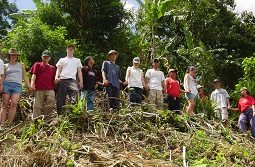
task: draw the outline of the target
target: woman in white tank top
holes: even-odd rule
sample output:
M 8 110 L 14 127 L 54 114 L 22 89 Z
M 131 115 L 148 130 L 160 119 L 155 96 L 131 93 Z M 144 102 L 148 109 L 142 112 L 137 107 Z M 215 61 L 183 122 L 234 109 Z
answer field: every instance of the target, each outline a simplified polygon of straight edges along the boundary
M 184 88 L 186 93 L 185 94 L 186 99 L 187 97 L 188 102 L 187 113 L 190 115 L 194 114 L 195 103 L 195 99 L 198 93 L 197 89 L 196 74 L 196 68 L 193 66 L 189 66 L 187 72 L 184 78 Z
M 29 90 L 32 90 L 29 80 L 26 74 L 25 66 L 17 61 L 18 59 L 18 55 L 17 50 L 13 48 L 9 50 L 8 57 L 9 63 L 5 65 L 4 81 L 3 86 L 2 102 L 2 106 L 0 114 L 0 128 L 2 128 L 4 123 L 8 120 L 8 124 L 12 124 L 15 118 L 17 105 L 19 102 L 22 91 L 22 80 L 24 80 L 26 84 L 29 88 Z

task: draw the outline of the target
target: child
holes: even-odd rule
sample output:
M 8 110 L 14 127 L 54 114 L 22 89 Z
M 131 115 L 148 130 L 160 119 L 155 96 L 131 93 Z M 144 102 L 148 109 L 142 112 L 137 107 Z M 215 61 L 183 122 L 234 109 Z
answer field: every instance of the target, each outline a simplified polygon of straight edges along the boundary
M 104 61 L 102 66 L 102 70 L 103 83 L 106 87 L 106 92 L 108 96 L 109 107 L 112 109 L 117 110 L 119 109 L 119 101 L 120 83 L 121 83 L 120 76 L 121 76 L 120 69 L 118 65 L 116 65 L 116 60 L 118 57 L 118 52 L 114 50 L 110 50 L 108 54 L 108 60 L 110 61 Z
M 82 69 L 83 79 L 84 86 L 83 89 L 81 93 L 81 99 L 86 98 L 87 104 L 86 103 L 87 112 L 92 112 L 94 109 L 94 101 L 96 84 L 101 85 L 103 84 L 100 81 L 99 83 L 99 78 L 97 70 L 94 69 L 93 66 L 95 63 L 93 57 L 89 56 L 85 58 L 84 63 L 85 61 L 85 65 Z
M 211 99 L 215 104 L 216 105 L 214 110 L 219 119 L 221 114 L 221 119 L 224 124 L 228 119 L 228 111 L 227 111 L 230 107 L 229 96 L 228 92 L 224 89 L 221 88 L 221 81 L 219 79 L 215 79 L 214 81 L 214 85 L 215 89 L 212 93 L 211 95 Z
M 151 104 L 155 104 L 158 108 L 162 108 L 163 104 L 163 94 L 165 91 L 165 86 L 164 81 L 165 79 L 164 74 L 163 72 L 159 70 L 160 63 L 158 59 L 154 59 L 152 65 L 153 68 L 152 69 L 148 69 L 145 75 L 145 80 L 147 89 L 149 89 L 149 95 L 148 99 Z

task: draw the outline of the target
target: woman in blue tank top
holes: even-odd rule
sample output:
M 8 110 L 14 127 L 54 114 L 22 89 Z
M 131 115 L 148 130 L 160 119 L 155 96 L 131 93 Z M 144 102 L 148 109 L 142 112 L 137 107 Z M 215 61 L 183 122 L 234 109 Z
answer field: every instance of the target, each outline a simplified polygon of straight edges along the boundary
M 0 114 L 0 124 L 1 128 L 2 126 L 6 121 L 7 119 L 8 123 L 8 124 L 12 124 L 14 120 L 16 113 L 17 105 L 20 99 L 20 98 L 22 91 L 22 80 L 24 80 L 26 84 L 29 88 L 29 90 L 32 90 L 29 80 L 26 74 L 25 66 L 17 61 L 18 61 L 18 54 L 16 50 L 17 49 L 12 48 L 11 50 L 10 48 L 8 55 L 8 59 L 9 63 L 5 64 L 5 69 L 3 86 L 2 101 L 2 106 Z

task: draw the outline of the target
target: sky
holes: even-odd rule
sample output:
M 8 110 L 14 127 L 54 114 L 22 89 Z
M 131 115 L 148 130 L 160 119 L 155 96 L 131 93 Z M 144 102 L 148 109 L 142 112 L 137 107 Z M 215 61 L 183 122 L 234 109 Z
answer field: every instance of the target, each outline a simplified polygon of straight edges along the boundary
M 255 15 L 255 0 L 235 0 L 237 5 L 235 10 L 236 10 L 237 13 L 240 13 L 246 10 L 248 11 L 252 11 Z M 20 10 L 25 9 L 35 9 L 35 5 L 32 0 L 8 0 L 11 2 L 16 2 L 18 7 Z M 125 3 L 125 7 L 126 9 L 130 9 L 135 8 L 135 9 L 139 7 L 139 5 L 136 0 L 120 0 Z

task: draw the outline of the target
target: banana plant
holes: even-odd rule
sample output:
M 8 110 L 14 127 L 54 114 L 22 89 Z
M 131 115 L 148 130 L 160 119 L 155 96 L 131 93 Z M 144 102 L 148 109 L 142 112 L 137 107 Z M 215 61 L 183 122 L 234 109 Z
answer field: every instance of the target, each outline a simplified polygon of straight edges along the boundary
M 165 16 L 171 7 L 171 6 L 176 5 L 179 0 L 147 0 L 141 1 L 143 0 L 137 0 L 141 7 L 141 11 L 140 12 L 142 21 L 141 22 L 141 30 L 143 38 L 141 41 L 141 46 L 144 42 L 148 42 L 149 44 L 148 46 L 150 50 L 150 59 L 153 59 L 158 56 L 156 55 L 157 51 L 157 39 L 158 37 L 156 32 L 160 25 L 160 19 Z

